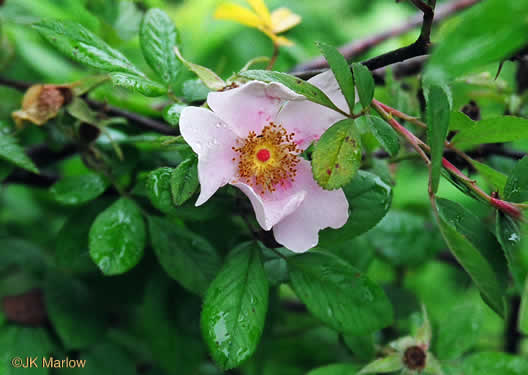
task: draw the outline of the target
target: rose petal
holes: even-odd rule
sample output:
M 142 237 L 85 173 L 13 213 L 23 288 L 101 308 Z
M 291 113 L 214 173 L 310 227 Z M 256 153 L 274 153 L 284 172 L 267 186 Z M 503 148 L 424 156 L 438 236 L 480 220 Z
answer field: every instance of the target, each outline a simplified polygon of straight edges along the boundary
M 304 97 L 295 93 L 283 85 L 278 83 L 267 84 L 256 81 L 252 81 L 237 88 L 221 92 L 213 92 L 209 93 L 207 101 L 210 108 L 222 119 L 229 124 L 239 137 L 245 138 L 250 131 L 254 131 L 259 135 L 263 127 L 274 121 L 277 114 L 286 100 L 295 100 L 304 99 Z
M 221 187 L 231 181 L 235 174 L 237 165 L 233 159 L 236 155 L 232 148 L 235 144 L 237 137 L 230 127 L 212 112 L 204 108 L 190 107 L 186 107 L 182 112 L 180 120 L 180 132 L 185 140 L 198 155 L 198 175 L 201 187 L 201 191 L 195 206 L 198 206 L 204 203 Z
M 232 184 L 237 187 L 248 196 L 252 204 L 259 225 L 265 230 L 269 230 L 282 219 L 296 210 L 301 204 L 306 194 L 307 193 L 292 186 L 286 189 L 279 189 L 272 193 L 267 193 L 263 195 L 257 194 L 252 187 L 244 183 L 238 182 Z
M 342 227 L 348 219 L 348 202 L 342 189 L 330 191 L 322 189 L 313 178 L 310 163 L 304 159 L 299 165 L 297 172 L 296 183 L 303 186 L 306 191 L 306 195 L 301 205 L 291 214 L 280 221 L 273 227 L 273 231 L 276 241 L 294 252 L 304 252 L 317 245 L 318 241 L 318 232 L 323 229 L 329 227 L 336 229 Z
M 301 101 L 292 101 L 283 106 L 276 119 L 276 123 L 281 125 L 290 133 L 295 133 L 294 140 L 301 149 L 305 150 L 313 141 L 318 139 L 330 126 L 346 117 L 335 111 L 321 105 L 305 100 Z M 314 77 L 308 81 L 319 88 L 340 108 L 344 110 L 348 109 L 346 101 L 332 72 L 328 71 Z

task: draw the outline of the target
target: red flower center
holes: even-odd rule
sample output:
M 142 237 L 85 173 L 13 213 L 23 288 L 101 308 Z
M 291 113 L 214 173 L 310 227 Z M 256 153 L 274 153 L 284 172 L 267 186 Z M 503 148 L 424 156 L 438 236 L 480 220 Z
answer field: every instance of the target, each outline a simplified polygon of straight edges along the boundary
M 266 149 L 262 149 L 258 151 L 256 155 L 259 161 L 264 162 L 265 162 L 270 159 L 271 155 L 270 151 Z

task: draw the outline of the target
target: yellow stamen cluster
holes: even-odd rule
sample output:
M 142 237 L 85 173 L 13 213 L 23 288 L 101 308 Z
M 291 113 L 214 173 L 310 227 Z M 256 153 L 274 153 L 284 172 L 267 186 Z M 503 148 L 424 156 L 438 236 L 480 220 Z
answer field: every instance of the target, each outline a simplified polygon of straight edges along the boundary
M 276 191 L 277 185 L 284 186 L 286 182 L 293 182 L 295 178 L 298 164 L 300 159 L 298 155 L 302 152 L 293 141 L 294 133 L 289 134 L 282 126 L 271 123 L 265 127 L 259 135 L 252 131 L 246 139 L 237 141 L 241 146 L 232 149 L 239 154 L 237 158 L 233 158 L 233 162 L 238 159 L 238 178 L 242 181 L 256 188 L 263 194 L 267 191 L 272 192 Z M 262 150 L 267 150 L 269 154 L 265 152 L 263 154 Z

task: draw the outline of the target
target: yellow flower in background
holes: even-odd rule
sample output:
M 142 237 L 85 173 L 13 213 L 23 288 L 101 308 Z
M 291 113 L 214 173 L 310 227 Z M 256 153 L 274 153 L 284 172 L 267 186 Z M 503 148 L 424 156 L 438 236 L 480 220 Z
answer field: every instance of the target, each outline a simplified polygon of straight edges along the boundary
M 270 12 L 263 0 L 246 0 L 254 11 L 248 9 L 237 4 L 231 3 L 226 3 L 219 6 L 214 14 L 215 18 L 220 19 L 231 20 L 250 27 L 256 28 L 264 33 L 271 38 L 275 45 L 282 46 L 290 46 L 294 43 L 284 37 L 277 35 L 292 28 L 301 22 L 301 17 L 286 8 L 280 8 L 270 13 Z

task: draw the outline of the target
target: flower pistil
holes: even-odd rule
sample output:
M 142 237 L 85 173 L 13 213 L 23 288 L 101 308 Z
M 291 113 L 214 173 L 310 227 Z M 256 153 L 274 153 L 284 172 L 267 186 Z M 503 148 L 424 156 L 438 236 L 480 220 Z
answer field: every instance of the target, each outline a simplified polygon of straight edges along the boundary
M 277 186 L 287 186 L 295 180 L 297 165 L 300 159 L 298 155 L 302 152 L 294 141 L 294 133 L 288 133 L 281 125 L 277 125 L 272 122 L 263 128 L 262 132 L 258 135 L 252 130 L 245 139 L 236 141 L 240 146 L 231 148 L 238 154 L 232 161 L 238 161 L 238 170 L 237 177 L 243 182 L 254 187 L 262 194 L 276 191 Z

